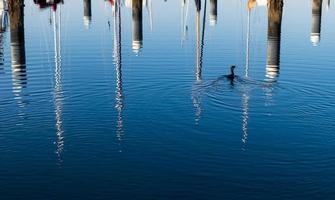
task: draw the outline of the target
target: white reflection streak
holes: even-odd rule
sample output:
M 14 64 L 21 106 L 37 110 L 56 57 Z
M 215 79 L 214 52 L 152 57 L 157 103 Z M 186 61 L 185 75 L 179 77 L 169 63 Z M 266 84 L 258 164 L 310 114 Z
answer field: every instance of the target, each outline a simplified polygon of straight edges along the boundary
M 245 75 L 246 79 L 248 77 L 249 67 L 249 61 L 250 57 L 249 59 L 250 49 L 250 10 L 248 9 L 247 25 L 247 32 L 246 47 L 246 60 Z
M 201 54 L 200 33 L 200 9 L 196 14 L 196 80 L 199 81 L 202 79 L 201 76 L 201 63 Z
M 201 91 L 201 84 L 194 84 L 192 91 L 192 102 L 195 109 L 195 123 L 198 124 L 200 120 L 202 112 L 202 108 Z
M 201 99 L 201 91 L 198 89 L 201 89 L 200 84 L 201 86 L 202 75 L 201 77 L 202 71 L 202 50 L 203 44 L 201 44 L 200 39 L 201 34 L 200 31 L 200 11 L 201 11 L 200 7 L 196 9 L 196 68 L 195 73 L 196 77 L 196 81 L 193 87 L 192 92 L 192 99 L 193 105 L 195 109 L 195 123 L 198 124 L 200 120 L 202 112 Z M 205 14 L 207 13 L 204 13 L 204 21 L 205 19 Z
M 245 145 L 247 143 L 248 135 L 248 131 L 249 111 L 249 101 L 250 97 L 249 93 L 248 88 L 244 88 L 244 92 L 242 96 L 242 133 L 243 131 L 242 139 L 241 139 L 243 144 Z M 250 56 L 249 58 L 250 50 L 250 9 L 248 9 L 247 22 L 247 28 L 246 47 L 246 57 L 245 74 L 245 78 L 248 78 L 249 68 L 249 64 Z
M 150 0 L 145 0 L 144 3 L 145 1 L 145 5 L 147 9 L 149 17 L 150 29 L 152 32 L 153 28 L 153 23 L 152 8 L 152 1 Z
M 121 11 L 120 2 L 116 1 L 114 5 L 114 51 L 113 55 L 114 59 L 116 74 L 116 88 L 115 92 L 116 94 L 116 98 L 115 96 L 116 103 L 115 107 L 118 113 L 117 120 L 116 135 L 119 141 L 122 140 L 123 132 L 123 117 L 122 113 L 124 105 L 123 104 L 122 80 L 122 66 L 121 61 L 122 63 L 121 56 Z
M 61 55 L 61 45 L 60 41 L 61 39 L 61 5 L 59 8 L 58 15 L 58 19 L 56 19 L 56 11 L 53 12 L 54 26 L 54 39 L 55 63 L 54 80 L 55 78 L 54 87 L 54 97 L 55 113 L 56 125 L 55 123 L 56 130 L 56 134 L 57 138 L 56 145 L 57 146 L 56 153 L 60 158 L 64 147 L 64 139 L 63 135 L 64 131 L 63 129 L 62 114 L 62 84 Z
M 182 47 L 184 43 L 184 42 L 187 38 L 187 22 L 188 14 L 189 4 L 189 0 L 181 0 L 181 5 L 182 3 L 181 10 L 181 17 L 182 15 L 181 22 L 181 36 L 182 34 L 181 42 Z
M 247 143 L 248 135 L 248 129 L 249 111 L 249 100 L 250 98 L 248 93 L 247 91 L 243 94 L 242 99 L 242 104 L 243 108 L 242 109 L 242 129 L 243 133 L 242 140 L 243 144 L 245 144 Z

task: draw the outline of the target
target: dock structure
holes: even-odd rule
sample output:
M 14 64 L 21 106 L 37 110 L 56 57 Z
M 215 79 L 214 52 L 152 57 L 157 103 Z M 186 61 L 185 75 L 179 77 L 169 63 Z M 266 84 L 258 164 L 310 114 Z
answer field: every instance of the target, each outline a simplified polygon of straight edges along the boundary
M 280 61 L 280 55 L 281 33 L 281 26 L 282 18 L 283 4 L 283 0 L 269 0 L 268 3 L 268 22 L 267 43 L 267 51 L 266 72 L 266 76 L 269 78 L 274 78 L 279 75 Z
M 135 53 L 139 53 L 140 49 L 142 48 L 143 42 L 143 12 L 142 8 L 143 4 L 143 0 L 132 0 L 132 37 L 132 48 Z
M 313 46 L 317 46 L 320 42 L 321 34 L 321 28 L 322 10 L 322 0 L 312 0 L 312 15 L 311 30 L 310 39 L 312 43 Z

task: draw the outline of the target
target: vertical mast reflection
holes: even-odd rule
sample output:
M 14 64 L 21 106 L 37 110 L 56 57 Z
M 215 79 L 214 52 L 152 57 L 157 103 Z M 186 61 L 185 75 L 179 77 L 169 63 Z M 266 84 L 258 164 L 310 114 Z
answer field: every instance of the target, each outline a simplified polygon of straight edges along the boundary
M 201 26 L 200 24 L 201 0 L 195 0 L 196 6 L 196 80 L 199 81 L 203 78 L 201 76 L 202 68 L 201 53 L 200 53 L 201 51 L 200 36 L 201 38 L 200 33 Z
M 182 22 L 181 23 L 182 29 L 181 34 L 182 32 L 182 37 L 181 41 L 182 47 L 184 42 L 187 38 L 187 34 L 188 28 L 187 23 L 189 8 L 189 0 L 182 0 L 181 3 L 182 3 L 182 7 L 181 11 L 182 19 L 181 17 Z
M 250 89 L 246 86 L 241 89 L 243 89 L 242 100 L 242 134 L 243 132 L 242 139 L 242 143 L 245 145 L 247 142 L 248 136 L 248 132 L 249 112 L 249 102 L 250 96 L 249 92 Z M 247 16 L 247 24 L 246 43 L 246 55 L 245 74 L 245 78 L 248 78 L 249 74 L 249 62 L 250 56 L 249 58 L 250 50 L 250 15 L 251 9 L 249 6 Z
M 200 17 L 201 13 L 201 0 L 195 0 L 196 10 L 196 67 L 195 72 L 196 82 L 193 87 L 192 92 L 192 96 L 193 106 L 194 106 L 196 110 L 195 114 L 196 118 L 195 120 L 197 124 L 200 119 L 201 114 L 202 110 L 201 105 L 201 91 L 198 90 L 202 88 L 198 88 L 199 84 L 202 79 L 202 60 L 203 54 L 204 40 L 205 32 L 206 12 L 207 0 L 205 0 L 204 5 L 204 11 L 202 29 L 202 36 L 201 33 L 201 22 Z
M 54 82 L 54 95 L 55 115 L 56 125 L 55 123 L 56 129 L 56 134 L 57 138 L 56 145 L 56 154 L 58 155 L 59 159 L 61 159 L 61 155 L 64 147 L 64 138 L 63 133 L 64 133 L 62 117 L 63 104 L 62 99 L 63 99 L 62 82 L 62 73 L 61 50 L 61 6 L 59 6 L 58 12 L 57 10 L 53 11 L 53 19 L 54 25 L 53 30 L 54 28 L 54 45 L 55 59 Z M 55 15 L 58 14 L 57 16 Z
M 122 140 L 122 137 L 124 133 L 123 128 L 123 114 L 122 114 L 124 106 L 123 98 L 122 83 L 122 65 L 121 44 L 121 32 L 122 28 L 121 23 L 121 5 L 120 1 L 116 0 L 114 6 L 114 56 L 113 54 L 114 59 L 116 74 L 116 84 L 115 95 L 116 93 L 115 99 L 116 103 L 115 107 L 117 111 L 118 115 L 117 116 L 116 134 L 118 141 Z

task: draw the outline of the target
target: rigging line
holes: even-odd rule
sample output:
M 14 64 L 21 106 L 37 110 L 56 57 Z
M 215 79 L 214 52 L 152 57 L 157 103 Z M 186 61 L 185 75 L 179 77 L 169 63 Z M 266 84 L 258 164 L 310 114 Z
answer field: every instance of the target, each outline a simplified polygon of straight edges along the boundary
M 189 0 L 187 0 L 186 3 L 186 12 L 185 17 L 184 21 L 185 19 L 184 26 L 185 24 L 184 35 L 186 39 L 186 35 L 187 27 L 186 29 L 187 25 L 188 16 L 189 8 Z
M 152 32 L 153 30 L 153 21 L 152 6 L 152 2 L 153 1 L 149 0 L 148 10 L 149 14 L 150 28 Z
M 204 7 L 203 23 L 202 32 L 201 46 L 199 47 L 201 48 L 200 55 L 200 66 L 202 69 L 202 65 L 203 61 L 202 62 L 203 56 L 204 40 L 205 35 L 205 31 L 206 17 L 206 12 L 207 0 L 205 0 Z
M 248 77 L 249 69 L 249 62 L 250 56 L 249 58 L 250 50 L 250 10 L 248 10 L 247 25 L 247 31 L 246 46 L 246 60 L 245 71 L 245 75 L 246 79 Z

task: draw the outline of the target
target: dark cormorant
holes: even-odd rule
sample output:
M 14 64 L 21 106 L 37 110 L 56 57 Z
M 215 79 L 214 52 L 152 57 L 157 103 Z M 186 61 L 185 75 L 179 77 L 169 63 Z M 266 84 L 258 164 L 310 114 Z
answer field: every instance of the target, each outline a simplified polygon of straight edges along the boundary
M 236 67 L 237 66 L 233 65 L 230 67 L 231 73 L 225 77 L 228 77 L 226 78 L 232 81 L 234 80 L 236 76 L 234 72 L 234 70 Z

